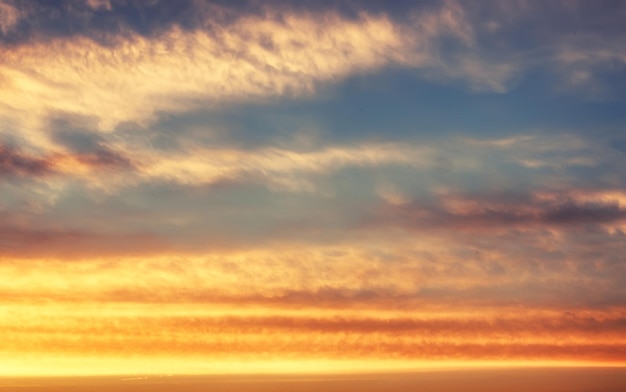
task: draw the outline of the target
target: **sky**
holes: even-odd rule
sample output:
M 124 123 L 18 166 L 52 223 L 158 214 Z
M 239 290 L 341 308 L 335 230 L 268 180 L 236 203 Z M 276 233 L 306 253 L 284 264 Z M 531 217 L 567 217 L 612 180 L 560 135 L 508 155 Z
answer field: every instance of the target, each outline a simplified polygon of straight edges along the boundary
M 0 375 L 182 374 L 397 371 L 438 367 L 571 365 L 575 366 L 626 365 L 626 2 L 608 1 L 398 1 L 26 0 L 0 0 L 0 335 Z

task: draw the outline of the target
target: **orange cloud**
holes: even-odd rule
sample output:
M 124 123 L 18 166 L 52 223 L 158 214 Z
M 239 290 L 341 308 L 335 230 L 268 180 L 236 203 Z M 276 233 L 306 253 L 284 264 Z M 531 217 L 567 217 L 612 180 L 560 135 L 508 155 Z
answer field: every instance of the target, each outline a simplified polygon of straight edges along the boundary
M 456 313 L 417 311 L 409 318 L 406 312 L 368 311 L 366 315 L 355 310 L 337 310 L 330 312 L 314 308 L 306 308 L 295 311 L 278 308 L 215 308 L 211 306 L 118 304 L 95 303 L 72 306 L 57 305 L 46 307 L 25 302 L 20 305 L 0 306 L 0 312 L 4 313 L 0 327 L 6 339 L 0 347 L 0 358 L 15 355 L 8 363 L 14 364 L 24 357 L 31 358 L 30 370 L 46 374 L 47 358 L 91 358 L 98 356 L 105 367 L 123 358 L 143 359 L 145 365 L 130 362 L 136 370 L 167 357 L 175 364 L 184 359 L 193 363 L 200 357 L 209 363 L 216 361 L 238 361 L 243 368 L 262 359 L 266 364 L 287 359 L 295 361 L 342 361 L 344 365 L 361 361 L 360 370 L 367 368 L 363 361 L 383 366 L 391 360 L 396 370 L 430 361 L 431 366 L 448 361 L 501 361 L 512 364 L 522 361 L 566 363 L 587 362 L 622 364 L 626 361 L 625 318 L 624 310 L 614 311 L 547 312 L 519 309 L 477 308 Z M 173 368 L 172 373 L 189 372 L 189 368 Z M 80 374 L 80 367 L 73 370 Z

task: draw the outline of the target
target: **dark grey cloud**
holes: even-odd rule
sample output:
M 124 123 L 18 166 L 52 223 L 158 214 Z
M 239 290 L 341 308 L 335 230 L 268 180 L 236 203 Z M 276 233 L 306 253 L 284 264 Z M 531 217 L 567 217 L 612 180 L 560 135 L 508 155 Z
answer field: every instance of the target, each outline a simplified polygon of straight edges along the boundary
M 71 128 L 66 122 L 58 121 L 53 124 L 51 131 L 53 140 L 59 144 L 76 152 L 83 153 L 95 150 L 103 143 L 104 139 L 100 134 L 84 129 Z
M 607 223 L 624 220 L 626 217 L 626 209 L 621 208 L 617 203 L 590 203 L 580 204 L 572 201 L 568 201 L 564 203 L 547 209 L 539 215 L 538 219 L 542 222 L 548 224 L 564 225 L 575 224 L 598 223 Z
M 50 153 L 42 155 L 36 155 L 25 152 L 21 149 L 8 145 L 0 145 L 0 177 L 13 178 L 37 178 L 52 175 L 60 175 L 61 173 L 56 166 L 59 161 L 63 160 L 66 154 L 60 153 Z M 84 152 L 75 152 L 71 154 L 76 160 L 89 167 L 95 170 L 132 170 L 134 166 L 130 159 L 123 154 L 102 145 L 95 145 L 94 148 Z
M 397 226 L 412 230 L 446 229 L 497 230 L 519 227 L 558 226 L 569 227 L 578 225 L 616 223 L 626 220 L 626 210 L 615 202 L 581 202 L 571 199 L 565 193 L 560 200 L 544 200 L 525 193 L 503 193 L 489 195 L 453 196 L 450 202 L 467 207 L 451 208 L 447 203 L 451 196 L 442 196 L 429 201 L 417 201 L 404 205 L 396 205 L 384 204 L 375 209 L 365 221 L 367 226 Z
M 79 161 L 93 168 L 100 169 L 132 169 L 134 166 L 129 158 L 118 152 L 116 152 L 104 147 L 101 147 L 89 153 L 78 157 Z
M 47 159 L 34 156 L 23 152 L 19 149 L 15 147 L 7 145 L 0 145 L 0 177 L 40 177 L 50 174 L 54 171 L 50 161 Z

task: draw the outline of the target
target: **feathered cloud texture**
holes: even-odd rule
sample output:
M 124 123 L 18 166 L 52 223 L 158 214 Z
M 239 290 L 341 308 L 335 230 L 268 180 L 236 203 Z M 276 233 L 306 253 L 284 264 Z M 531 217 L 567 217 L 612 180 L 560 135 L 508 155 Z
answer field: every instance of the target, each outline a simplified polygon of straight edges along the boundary
M 431 364 L 624 364 L 626 360 L 626 175 L 624 95 L 623 5 L 606 2 L 533 4 L 519 1 L 394 3 L 329 1 L 316 3 L 179 1 L 0 1 L 0 334 L 0 372 L 11 374 L 274 371 L 404 369 Z M 77 364 L 60 369 L 58 362 Z

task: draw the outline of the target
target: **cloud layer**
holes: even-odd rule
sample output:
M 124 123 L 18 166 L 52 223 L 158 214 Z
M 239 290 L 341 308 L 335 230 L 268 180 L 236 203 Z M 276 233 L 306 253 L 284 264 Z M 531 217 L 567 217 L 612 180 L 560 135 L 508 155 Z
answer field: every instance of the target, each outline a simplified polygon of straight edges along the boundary
M 626 307 L 626 164 L 623 5 L 604 2 L 533 4 L 524 1 L 399 3 L 326 1 L 316 3 L 179 1 L 0 1 L 0 335 L 11 337 L 0 342 L 0 373 L 49 374 L 60 371 L 53 363 L 84 363 L 77 373 L 147 371 L 189 361 L 199 373 L 209 371 L 203 362 L 264 371 L 294 362 L 292 369 L 403 369 L 430 363 L 571 363 L 624 365 L 626 358 L 624 335 Z

